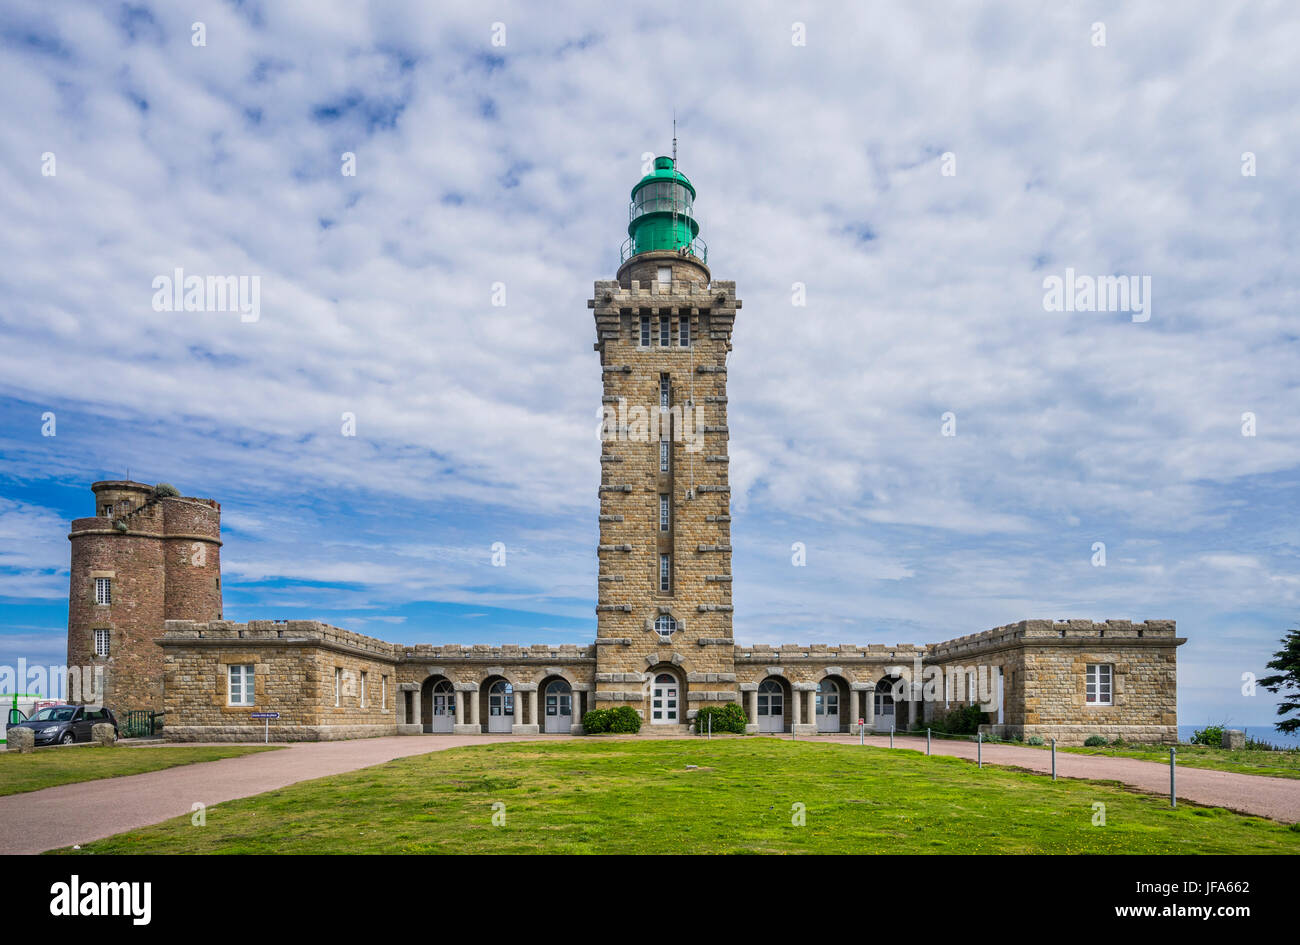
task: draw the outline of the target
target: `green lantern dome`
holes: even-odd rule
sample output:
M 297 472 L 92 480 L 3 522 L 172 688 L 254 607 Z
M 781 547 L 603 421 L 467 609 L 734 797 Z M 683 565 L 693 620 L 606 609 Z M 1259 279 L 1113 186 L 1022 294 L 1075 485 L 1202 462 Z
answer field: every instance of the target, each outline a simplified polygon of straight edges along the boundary
M 707 262 L 707 248 L 703 240 L 698 239 L 699 225 L 693 214 L 693 205 L 696 194 L 695 189 L 686 176 L 675 169 L 673 158 L 662 156 L 655 159 L 654 168 L 632 188 L 628 230 L 629 238 L 622 246 L 621 263 L 642 252 L 669 251 L 696 257 L 702 262 Z

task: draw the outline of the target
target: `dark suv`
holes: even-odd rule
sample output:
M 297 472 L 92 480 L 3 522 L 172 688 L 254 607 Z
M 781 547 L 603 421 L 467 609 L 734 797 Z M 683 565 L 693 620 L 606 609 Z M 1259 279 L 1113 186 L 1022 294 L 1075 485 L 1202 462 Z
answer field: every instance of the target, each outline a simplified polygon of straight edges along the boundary
M 93 725 L 99 723 L 112 723 L 116 734 L 119 728 L 112 711 L 104 707 L 68 705 L 58 705 L 43 708 L 34 713 L 32 718 L 6 727 L 10 729 L 20 727 L 34 729 L 35 745 L 69 744 L 91 740 Z

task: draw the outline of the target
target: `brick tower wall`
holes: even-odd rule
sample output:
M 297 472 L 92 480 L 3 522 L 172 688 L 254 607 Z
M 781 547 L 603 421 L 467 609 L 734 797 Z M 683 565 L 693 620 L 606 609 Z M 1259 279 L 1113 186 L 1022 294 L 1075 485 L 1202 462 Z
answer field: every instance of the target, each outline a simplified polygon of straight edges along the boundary
M 67 654 L 69 674 L 103 671 L 102 702 L 119 715 L 134 709 L 163 710 L 163 653 L 156 643 L 167 619 L 215 620 L 221 617 L 219 505 L 209 500 L 186 498 L 154 498 L 149 485 L 129 482 L 94 483 L 97 516 L 73 520 L 69 537 L 71 549 Z M 96 578 L 111 579 L 111 603 L 96 603 Z M 109 630 L 109 655 L 105 658 L 95 654 L 95 631 Z M 77 692 L 82 701 L 95 701 L 92 692 Z

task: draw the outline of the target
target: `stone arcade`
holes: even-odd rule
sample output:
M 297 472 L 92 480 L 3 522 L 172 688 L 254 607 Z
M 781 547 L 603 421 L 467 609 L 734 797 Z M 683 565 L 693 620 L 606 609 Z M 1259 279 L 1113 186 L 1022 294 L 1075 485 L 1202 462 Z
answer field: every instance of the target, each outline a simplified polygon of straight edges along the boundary
M 629 227 L 616 280 L 596 282 L 591 301 L 604 388 L 595 641 L 590 646 L 397 645 L 313 621 L 222 621 L 219 503 L 156 493 L 147 485 L 127 481 L 95 482 L 96 516 L 73 521 L 68 666 L 104 665 L 107 703 L 111 708 L 166 710 L 166 737 L 177 740 L 254 740 L 263 736 L 255 711 L 281 713 L 271 732 L 276 739 L 331 739 L 385 734 L 578 732 L 583 711 L 630 704 L 647 722 L 642 732 L 685 731 L 701 707 L 741 702 L 753 733 L 857 732 L 860 717 L 868 730 L 904 729 L 960 703 L 983 702 L 996 732 L 1079 742 L 1091 733 L 1142 741 L 1176 741 L 1176 633 L 1174 621 L 1025 621 L 932 645 L 736 647 L 733 640 L 726 360 L 740 303 L 733 282 L 713 280 L 693 212 L 695 189 L 668 157 L 633 188 Z

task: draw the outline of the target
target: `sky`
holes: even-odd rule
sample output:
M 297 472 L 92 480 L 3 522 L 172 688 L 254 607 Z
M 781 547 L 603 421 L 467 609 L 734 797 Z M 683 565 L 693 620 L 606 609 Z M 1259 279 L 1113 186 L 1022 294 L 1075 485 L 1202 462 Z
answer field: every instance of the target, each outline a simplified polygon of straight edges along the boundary
M 1286 3 L 657 3 L 649 7 L 588 3 L 8 3 L 0 11 L 0 599 L 0 665 L 65 661 L 70 519 L 94 514 L 91 481 L 128 476 L 221 501 L 226 619 L 318 619 L 401 643 L 589 643 L 595 632 L 600 376 L 589 297 L 618 267 L 630 191 L 651 155 L 671 152 L 673 114 L 714 278 L 735 280 L 741 300 L 728 372 L 737 643 L 928 643 L 1030 618 L 1177 619 L 1180 723 L 1268 724 L 1276 701 L 1248 687 L 1300 615 L 1297 279 L 1300 13 Z M 177 271 L 258 278 L 258 312 L 157 310 L 154 279 Z M 1050 311 L 1044 285 L 1068 273 L 1149 283 L 1149 311 Z

